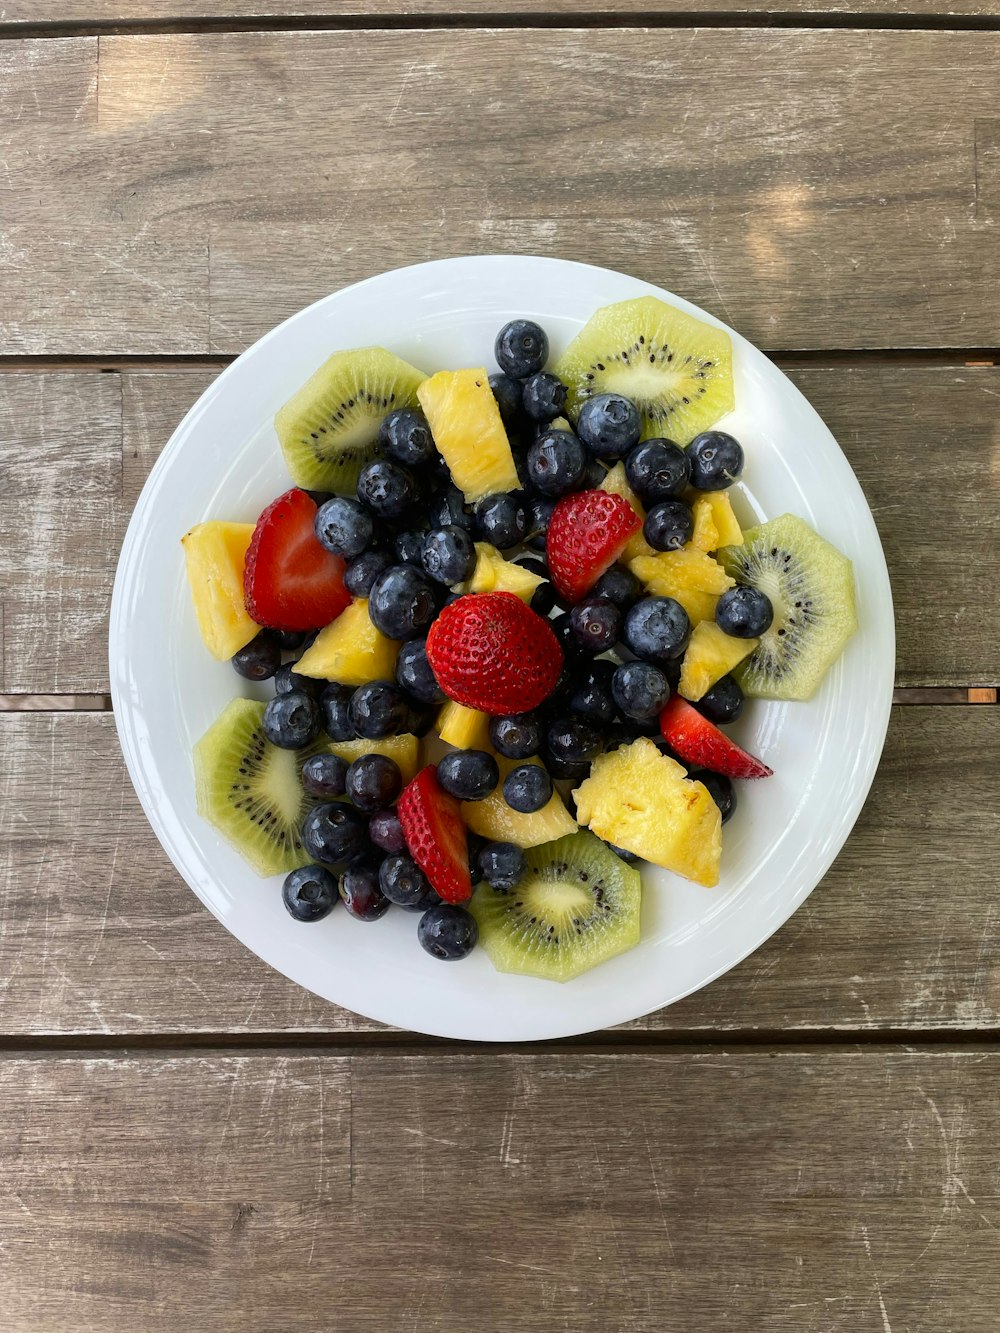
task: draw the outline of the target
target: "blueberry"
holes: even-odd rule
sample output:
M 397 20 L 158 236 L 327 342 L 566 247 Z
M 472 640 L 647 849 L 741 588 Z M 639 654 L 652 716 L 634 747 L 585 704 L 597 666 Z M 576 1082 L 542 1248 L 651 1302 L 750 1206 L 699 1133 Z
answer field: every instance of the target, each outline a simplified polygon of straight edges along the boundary
M 353 739 L 356 734 L 350 718 L 350 703 L 354 692 L 350 687 L 336 683 L 330 683 L 323 691 L 320 697 L 319 704 L 323 728 L 333 741 L 343 741 Z
M 474 543 L 468 531 L 456 524 L 429 531 L 423 541 L 422 560 L 424 571 L 437 582 L 447 586 L 463 582 L 470 577 L 476 563 L 476 553 Z
M 357 500 L 346 496 L 336 495 L 318 509 L 314 522 L 315 534 L 321 545 L 333 554 L 349 559 L 359 556 L 371 543 L 374 533 L 372 514 Z
M 345 794 L 348 765 L 344 759 L 331 753 L 320 753 L 310 757 L 302 767 L 301 774 L 302 787 L 307 794 L 329 801 L 341 797 Z
M 516 886 L 524 872 L 525 860 L 523 850 L 514 844 L 507 842 L 489 842 L 479 851 L 478 862 L 481 875 L 494 889 L 511 890 Z
M 504 373 L 494 373 L 489 376 L 489 383 L 500 412 L 505 427 L 516 427 L 520 422 L 522 415 L 522 387 L 518 380 Z
M 402 517 L 418 500 L 418 488 L 413 475 L 400 465 L 387 459 L 375 459 L 361 469 L 357 484 L 357 497 L 373 514 L 384 519 L 396 519 Z
M 368 827 L 368 835 L 371 842 L 376 848 L 389 853 L 400 853 L 406 850 L 405 838 L 398 816 L 394 810 L 381 810 L 372 815 Z
M 508 806 L 515 811 L 526 814 L 533 813 L 543 808 L 551 800 L 553 792 L 552 780 L 547 771 L 539 764 L 526 763 L 514 768 L 507 774 L 503 784 L 503 796 Z
M 337 878 L 327 869 L 319 865 L 309 865 L 291 871 L 285 878 L 282 889 L 282 896 L 285 906 L 292 917 L 300 922 L 315 922 L 328 915 L 338 900 Z
M 725 489 L 740 476 L 744 465 L 744 451 L 735 438 L 723 431 L 708 431 L 697 436 L 689 445 L 687 451 L 691 467 L 691 484 L 701 491 L 712 491 Z
M 389 757 L 376 753 L 371 753 L 360 757 L 351 763 L 346 773 L 346 794 L 357 810 L 371 814 L 393 803 L 399 795 L 403 785 L 402 775 L 398 765 Z
M 349 712 L 350 720 L 358 736 L 368 739 L 377 739 L 396 734 L 400 731 L 407 718 L 407 704 L 395 682 L 375 679 L 357 688 L 352 696 Z
M 610 599 L 599 597 L 588 597 L 574 605 L 570 613 L 572 630 L 579 644 L 588 652 L 594 655 L 613 649 L 618 640 L 622 620 L 621 611 Z
M 437 706 L 407 699 L 407 715 L 401 730 L 412 734 L 420 738 L 425 737 L 437 719 Z
M 636 854 L 627 849 L 623 848 L 612 843 L 606 842 L 606 846 L 617 856 L 628 864 L 636 864 L 641 858 Z
M 281 649 L 275 636 L 268 631 L 262 630 L 232 657 L 231 664 L 237 673 L 249 680 L 262 681 L 271 678 L 281 665 Z
M 740 585 L 724 592 L 717 601 L 715 617 L 717 626 L 725 633 L 738 638 L 757 638 L 769 628 L 773 620 L 773 609 L 770 599 L 756 587 Z
M 385 456 L 408 467 L 414 467 L 430 462 L 437 453 L 428 423 L 420 411 L 408 408 L 394 410 L 384 418 L 379 429 L 378 440 L 382 451 Z
M 388 900 L 408 910 L 423 911 L 437 904 L 440 900 L 415 862 L 408 854 L 389 855 L 382 863 L 379 870 L 379 887 Z
M 547 359 L 549 347 L 547 335 L 539 325 L 529 320 L 517 319 L 507 323 L 499 332 L 495 341 L 494 352 L 497 363 L 503 372 L 515 380 L 522 380 L 542 370 Z
M 531 609 L 540 615 L 547 617 L 559 602 L 559 594 L 550 580 L 550 571 L 544 560 L 531 556 L 522 556 L 513 563 L 544 579 L 533 592 L 530 603 Z
M 549 422 L 562 413 L 567 397 L 567 388 L 556 376 L 547 372 L 541 372 L 533 375 L 524 382 L 522 393 L 522 404 L 525 411 L 532 420 L 539 423 Z
M 667 439 L 658 438 L 644 441 L 630 451 L 625 461 L 625 468 L 629 485 L 648 506 L 681 495 L 690 481 L 691 465 L 688 454 L 677 444 Z
M 479 865 L 479 853 L 487 844 L 488 840 L 469 830 L 467 834 L 467 854 L 468 866 L 471 880 L 474 886 L 482 881 L 482 875 Z
M 393 558 L 388 551 L 380 550 L 367 550 L 348 565 L 344 575 L 344 587 L 354 598 L 367 598 L 370 594 L 371 588 L 378 575 L 393 563 Z
M 581 489 L 591 490 L 600 488 L 607 476 L 607 469 L 595 459 L 591 458 L 586 463 L 581 483 Z
M 527 544 L 534 550 L 544 552 L 546 548 L 546 537 L 548 525 L 556 503 L 554 499 L 544 496 L 537 496 L 530 500 L 528 512 L 528 525 Z
M 412 698 L 424 703 L 433 704 L 442 702 L 445 697 L 439 686 L 428 661 L 426 650 L 426 639 L 412 639 L 401 646 L 397 657 L 395 673 L 397 683 Z
M 578 438 L 570 431 L 553 429 L 542 433 L 528 451 L 527 460 L 527 470 L 530 483 L 537 490 L 548 496 L 560 497 L 578 489 L 583 479 L 586 463 L 586 454 Z
M 491 718 L 489 725 L 490 740 L 497 752 L 507 758 L 519 760 L 529 758 L 537 754 L 541 745 L 541 728 L 537 715 L 530 712 L 514 715 Z
M 736 794 L 732 782 L 727 776 L 704 769 L 690 769 L 688 776 L 691 780 L 700 781 L 708 790 L 721 813 L 721 821 L 724 825 L 735 811 L 737 804 Z
M 629 451 L 639 440 L 641 429 L 641 417 L 633 403 L 622 395 L 611 393 L 603 393 L 588 399 L 580 410 L 577 428 L 580 438 L 595 457 L 610 459 L 617 459 Z
M 318 698 L 326 685 L 325 681 L 301 675 L 295 672 L 293 664 L 287 663 L 279 667 L 273 676 L 275 694 L 286 694 L 296 690 L 309 694 L 312 698 Z
M 277 631 L 273 633 L 282 651 L 296 652 L 302 648 L 306 637 L 306 631 Z
M 262 726 L 267 739 L 273 744 L 285 749 L 300 749 L 307 745 L 315 738 L 320 726 L 320 711 L 313 697 L 304 691 L 293 690 L 288 693 L 275 696 L 266 706 L 263 717 Z
M 724 675 L 693 706 L 716 725 L 734 722 L 740 715 L 744 702 L 744 696 L 741 688 L 732 675 Z
M 464 494 L 450 482 L 431 502 L 427 516 L 429 524 L 432 528 L 440 528 L 452 525 L 471 531 L 473 526 L 473 518 L 466 508 Z
M 407 529 L 397 534 L 393 542 L 393 550 L 396 562 L 403 564 L 409 564 L 421 568 L 425 533 L 415 529 Z
M 619 564 L 613 564 L 598 580 L 591 590 L 590 596 L 608 599 L 625 612 L 642 594 L 642 583 L 629 569 Z
M 669 597 L 648 596 L 637 601 L 625 616 L 624 640 L 630 651 L 640 658 L 656 662 L 676 657 L 682 653 L 690 637 L 691 627 L 689 617 L 681 604 Z
M 302 827 L 301 835 L 303 846 L 308 855 L 325 864 L 333 864 L 350 859 L 364 848 L 367 825 L 363 816 L 344 802 L 317 804 L 307 815 Z
M 613 677 L 616 669 L 615 663 L 605 660 L 597 660 L 590 664 L 585 675 L 575 682 L 566 700 L 567 706 L 571 712 L 584 716 L 601 725 L 607 725 L 612 722 L 615 711 L 615 704 L 611 694 Z
M 612 697 L 619 710 L 625 717 L 643 722 L 657 718 L 670 697 L 670 686 L 664 672 L 653 664 L 643 661 L 634 661 L 620 665 L 615 669 L 611 685 Z
M 550 621 L 550 625 L 556 636 L 563 650 L 567 668 L 571 667 L 574 663 L 586 658 L 588 654 L 578 640 L 574 628 L 570 612 L 564 612 Z
M 418 940 L 424 950 L 439 960 L 459 960 L 466 957 L 471 952 L 478 940 L 478 925 L 472 914 L 460 906 L 442 903 L 427 910 L 422 916 L 418 925 Z
M 480 539 L 490 543 L 502 552 L 521 544 L 527 535 L 528 519 L 523 495 L 515 493 L 509 494 L 500 493 L 484 497 L 475 507 L 474 512 L 475 533 Z
M 600 729 L 583 717 L 567 716 L 555 720 L 548 728 L 545 739 L 546 753 L 559 764 L 588 766 L 603 751 L 603 737 Z
M 372 586 L 368 603 L 369 616 L 377 629 L 391 639 L 405 640 L 423 635 L 435 617 L 437 609 L 434 590 L 423 572 L 410 565 L 398 564 L 389 567 L 378 576 Z
M 388 911 L 391 904 L 379 887 L 379 873 L 377 868 L 368 862 L 347 867 L 341 878 L 340 895 L 349 914 L 357 920 L 368 922 L 379 919 Z
M 437 778 L 442 788 L 457 799 L 465 801 L 479 801 L 488 796 L 499 783 L 499 769 L 495 759 L 488 752 L 479 750 L 449 752 L 437 765 Z
M 643 527 L 643 534 L 647 542 L 659 551 L 679 550 L 693 537 L 694 522 L 691 510 L 682 500 L 672 499 L 657 503 L 647 513 Z

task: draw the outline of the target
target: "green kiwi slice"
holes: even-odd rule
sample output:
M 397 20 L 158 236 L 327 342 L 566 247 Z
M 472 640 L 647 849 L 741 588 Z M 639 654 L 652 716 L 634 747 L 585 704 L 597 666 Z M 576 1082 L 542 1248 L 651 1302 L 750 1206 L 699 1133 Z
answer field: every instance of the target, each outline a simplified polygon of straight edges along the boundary
M 378 453 L 377 438 L 380 422 L 392 409 L 416 406 L 416 387 L 426 378 L 423 373 L 380 346 L 334 353 L 276 414 L 275 426 L 288 469 L 296 485 L 309 489 L 353 494 L 360 469 Z
M 497 971 L 524 974 L 563 982 L 636 945 L 640 936 L 641 879 L 639 873 L 616 856 L 601 840 L 589 832 L 581 831 L 527 851 L 525 872 L 515 890 L 501 891 L 484 884 L 478 888 L 469 906 L 479 925 L 479 939 Z
M 852 563 L 798 517 L 787 514 L 745 531 L 743 545 L 723 548 L 717 554 L 727 573 L 739 583 L 755 586 L 771 600 L 774 618 L 755 651 L 733 672 L 747 696 L 800 701 L 811 698 L 828 668 L 838 657 L 858 626 Z
M 642 415 L 642 438 L 667 437 L 683 446 L 734 408 L 731 341 L 729 334 L 650 295 L 599 308 L 556 364 L 553 371 L 569 387 L 568 410 L 574 422 L 584 401 L 595 395 L 612 391 L 632 400 Z
M 322 741 L 298 751 L 280 749 L 267 740 L 262 725 L 265 704 L 239 697 L 231 701 L 194 748 L 197 810 L 223 834 L 262 877 L 286 872 L 311 861 L 301 845 L 300 827 L 313 802 L 303 791 L 300 778 L 302 766 L 310 756 L 326 748 Z

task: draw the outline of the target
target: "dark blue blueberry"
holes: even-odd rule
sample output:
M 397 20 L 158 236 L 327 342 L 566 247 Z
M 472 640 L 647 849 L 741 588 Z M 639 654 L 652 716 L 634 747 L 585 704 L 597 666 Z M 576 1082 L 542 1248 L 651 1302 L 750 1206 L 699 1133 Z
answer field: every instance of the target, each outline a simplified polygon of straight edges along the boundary
M 616 459 L 627 453 L 639 440 L 641 429 L 641 417 L 633 403 L 622 395 L 611 393 L 603 393 L 588 399 L 581 408 L 577 424 L 577 431 L 581 439 L 595 458 Z
M 473 521 L 471 513 L 467 510 L 463 493 L 454 484 L 450 483 L 432 499 L 427 516 L 429 524 L 432 528 L 441 528 L 451 525 L 462 527 L 468 531 L 472 531 Z
M 649 596 L 641 599 L 627 612 L 624 625 L 624 642 L 637 657 L 654 662 L 664 661 L 679 656 L 683 651 L 692 632 L 688 615 L 680 603 L 669 597 Z
M 310 757 L 301 768 L 301 780 L 303 789 L 310 795 L 329 801 L 342 797 L 346 789 L 347 762 L 342 758 L 331 753 L 320 753 Z
M 691 485 L 702 491 L 724 490 L 741 475 L 744 464 L 744 451 L 735 438 L 723 431 L 709 431 L 699 435 L 688 445 L 687 452 L 691 467 Z
M 544 552 L 546 548 L 546 538 L 548 525 L 556 503 L 555 499 L 543 496 L 539 496 L 531 499 L 529 503 L 528 516 L 528 530 L 527 543 L 533 550 Z
M 547 335 L 537 323 L 524 319 L 516 319 L 505 324 L 496 337 L 494 351 L 497 364 L 504 373 L 516 380 L 522 380 L 541 371 L 547 360 L 549 347 Z
M 607 842 L 605 843 L 613 853 L 628 864 L 635 864 L 641 859 L 637 854 L 614 844 Z
M 525 860 L 523 850 L 514 844 L 507 842 L 490 842 L 480 849 L 478 860 L 481 877 L 495 889 L 510 890 L 516 887 L 524 872 Z
M 404 640 L 424 635 L 437 613 L 436 597 L 430 582 L 422 571 L 410 565 L 398 564 L 389 567 L 377 577 L 371 589 L 368 604 L 370 618 L 377 629 L 391 639 Z
M 355 689 L 350 705 L 350 720 L 357 735 L 366 739 L 377 739 L 396 734 L 401 730 L 408 717 L 407 704 L 401 692 L 394 682 L 383 680 L 373 680 Z
M 545 580 L 536 587 L 531 597 L 530 606 L 537 614 L 547 617 L 557 604 L 559 600 L 558 592 L 550 580 L 550 572 L 546 563 L 540 558 L 529 556 L 523 556 L 513 562 Z
M 285 749 L 301 749 L 314 739 L 320 727 L 320 710 L 312 696 L 304 691 L 294 690 L 288 693 L 275 696 L 266 706 L 262 723 L 263 731 L 271 743 Z
M 275 694 L 286 694 L 296 690 L 310 694 L 314 698 L 319 698 L 326 685 L 325 681 L 300 675 L 294 671 L 294 666 L 291 662 L 280 666 L 273 676 Z
M 409 855 L 396 854 L 387 856 L 379 868 L 379 887 L 388 900 L 407 910 L 424 911 L 440 902 L 439 897 L 430 886 L 424 874 Z
M 316 536 L 321 545 L 333 554 L 349 559 L 359 556 L 371 543 L 374 533 L 372 514 L 357 500 L 347 496 L 338 495 L 329 500 L 317 510 L 314 522 Z
M 469 531 L 457 525 L 450 525 L 428 532 L 423 540 L 422 559 L 424 571 L 437 582 L 446 586 L 462 583 L 471 576 L 476 563 L 475 546 Z
M 590 596 L 607 598 L 625 612 L 641 595 L 643 586 L 640 581 L 631 571 L 621 564 L 613 564 L 598 580 L 591 590 Z
M 773 620 L 773 609 L 770 599 L 757 588 L 745 584 L 724 591 L 717 602 L 715 615 L 716 623 L 724 633 L 740 638 L 757 638 L 769 628 Z
M 558 498 L 578 489 L 583 479 L 587 459 L 584 448 L 576 436 L 570 431 L 554 429 L 542 433 L 528 451 L 527 460 L 527 470 L 530 484 L 545 495 Z
M 328 491 L 310 490 L 306 491 L 318 508 L 333 497 L 333 493 Z
M 604 749 L 602 730 L 586 719 L 578 716 L 565 716 L 555 720 L 548 727 L 545 738 L 545 756 L 556 764 L 555 773 L 573 777 L 586 777 L 590 764 Z
M 578 640 L 574 629 L 570 612 L 564 612 L 550 621 L 550 625 L 561 645 L 566 661 L 567 668 L 571 668 L 574 663 L 587 658 L 588 655 Z
M 708 790 L 721 813 L 721 821 L 724 825 L 736 810 L 737 802 L 736 793 L 732 782 L 727 776 L 704 769 L 692 768 L 688 774 L 689 780 L 701 782 Z
M 332 740 L 341 741 L 353 739 L 356 734 L 350 718 L 350 704 L 353 694 L 352 688 L 335 682 L 326 686 L 320 697 L 319 704 L 323 727 Z
M 716 725 L 730 723 L 736 720 L 742 712 L 744 701 L 742 689 L 732 675 L 727 674 L 719 679 L 693 706 Z
M 292 917 L 301 922 L 315 922 L 328 915 L 338 900 L 337 878 L 327 869 L 319 865 L 309 865 L 291 871 L 285 878 L 282 889 L 282 896 L 285 906 Z
M 409 467 L 415 467 L 430 462 L 437 453 L 428 423 L 421 412 L 414 409 L 405 408 L 393 411 L 384 418 L 379 429 L 378 441 L 384 455 Z
M 357 485 L 357 497 L 373 514 L 384 519 L 398 519 L 411 509 L 418 499 L 418 487 L 412 474 L 400 465 L 387 459 L 376 459 L 365 465 L 359 475 Z
M 381 918 L 389 909 L 390 903 L 380 889 L 378 868 L 369 863 L 362 863 L 347 867 L 341 878 L 340 895 L 349 914 L 357 920 L 368 922 Z
M 425 535 L 423 531 L 412 529 L 406 529 L 396 535 L 393 544 L 393 549 L 396 561 L 402 564 L 409 564 L 421 568 L 424 539 Z
M 570 613 L 572 630 L 579 644 L 589 653 L 596 656 L 613 648 L 618 640 L 622 621 L 621 610 L 608 598 L 588 596 L 573 607 Z
M 516 493 L 511 494 L 499 493 L 481 499 L 474 509 L 475 533 L 480 539 L 490 543 L 498 549 L 505 551 L 521 544 L 527 535 L 528 521 L 523 495 Z
M 401 730 L 422 738 L 430 731 L 436 720 L 437 706 L 407 699 L 407 717 Z
M 271 678 L 281 665 L 281 650 L 277 638 L 269 631 L 263 630 L 232 657 L 231 663 L 235 671 L 248 680 L 261 681 Z
M 590 490 L 599 489 L 607 476 L 607 469 L 595 459 L 591 458 L 586 464 L 581 483 L 581 489 Z
M 302 648 L 307 634 L 303 631 L 275 631 L 274 635 L 282 651 L 296 652 Z
M 499 769 L 495 759 L 488 752 L 479 750 L 468 750 L 449 753 L 441 759 L 437 766 L 437 778 L 442 788 L 457 799 L 465 801 L 480 801 L 494 791 L 499 781 Z
M 507 774 L 503 784 L 503 796 L 509 808 L 521 813 L 530 814 L 542 809 L 551 800 L 553 792 L 552 778 L 540 764 L 525 763 L 516 767 Z
M 439 686 L 428 661 L 426 650 L 426 639 L 412 639 L 401 646 L 397 658 L 395 671 L 396 681 L 412 698 L 424 703 L 433 704 L 442 702 L 445 697 Z
M 482 875 L 479 865 L 479 853 L 487 844 L 488 840 L 469 830 L 467 834 L 467 856 L 470 875 L 473 886 L 482 881 Z
M 378 575 L 393 563 L 393 556 L 385 550 L 367 550 L 348 565 L 344 575 L 344 587 L 354 598 L 368 598 L 373 584 Z
M 352 762 L 348 769 L 346 777 L 346 794 L 356 808 L 366 813 L 372 814 L 395 802 L 403 787 L 402 775 L 398 765 L 389 757 L 376 753 L 371 753 L 360 757 Z
M 363 849 L 366 840 L 367 822 L 362 815 L 343 802 L 319 804 L 310 810 L 303 824 L 301 834 L 303 846 L 307 854 L 323 864 L 334 864 L 350 859 Z
M 567 387 L 554 375 L 547 372 L 541 372 L 533 375 L 524 382 L 522 394 L 522 404 L 525 412 L 535 422 L 546 423 L 561 415 L 567 398 Z
M 405 838 L 399 818 L 394 810 L 381 810 L 372 815 L 368 828 L 368 836 L 374 846 L 385 852 L 398 854 L 406 850 Z
M 541 746 L 542 737 L 540 721 L 535 713 L 523 713 L 514 715 L 490 718 L 489 731 L 491 742 L 497 752 L 507 758 L 519 760 L 529 758 L 537 754 Z
M 423 949 L 435 958 L 448 961 L 464 959 L 472 950 L 478 941 L 478 925 L 472 914 L 462 907 L 446 903 L 442 903 L 427 910 L 422 916 L 418 925 L 418 939 Z
M 693 534 L 694 522 L 691 510 L 684 502 L 678 499 L 672 499 L 658 503 L 650 509 L 646 516 L 643 527 L 643 534 L 647 542 L 656 549 L 662 551 L 678 550 L 690 541 Z
M 519 426 L 522 416 L 522 388 L 519 381 L 503 373 L 494 373 L 489 376 L 489 384 L 496 400 L 504 424 L 508 429 Z
M 658 717 L 670 697 L 669 683 L 663 671 L 651 663 L 643 661 L 635 661 L 622 664 L 615 669 L 611 686 L 612 697 L 619 711 L 627 718 L 642 722 L 651 721 Z
M 616 667 L 614 661 L 598 660 L 589 664 L 586 674 L 574 681 L 566 699 L 567 706 L 571 712 L 584 716 L 601 725 L 608 725 L 613 721 L 615 706 L 611 693 L 612 681 Z
M 667 439 L 659 438 L 644 441 L 630 451 L 625 461 L 626 474 L 631 487 L 648 506 L 681 495 L 690 482 L 691 464 L 688 454 L 677 444 Z

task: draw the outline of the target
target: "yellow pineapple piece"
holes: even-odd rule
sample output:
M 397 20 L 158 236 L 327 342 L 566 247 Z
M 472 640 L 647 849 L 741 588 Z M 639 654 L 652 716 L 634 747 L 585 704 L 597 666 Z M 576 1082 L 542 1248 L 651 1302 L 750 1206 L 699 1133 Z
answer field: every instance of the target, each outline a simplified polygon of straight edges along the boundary
M 393 760 L 400 768 L 404 784 L 409 782 L 416 775 L 419 765 L 419 740 L 415 735 L 408 733 L 372 740 L 361 738 L 345 741 L 329 743 L 329 750 L 349 763 L 365 755 L 375 753 L 383 755 Z
M 429 422 L 436 447 L 447 463 L 455 483 L 463 492 L 467 501 L 473 502 L 489 494 L 517 490 L 520 484 L 510 446 L 485 368 L 439 372 L 422 382 L 417 389 L 418 400 Z
M 714 617 L 716 603 L 722 592 L 735 585 L 735 581 L 727 575 L 721 565 L 708 554 L 689 545 L 679 550 L 659 553 L 630 561 L 629 567 L 651 594 L 672 597 L 684 607 L 693 625 Z
M 730 671 L 756 648 L 759 642 L 758 638 L 739 638 L 726 634 L 712 621 L 705 619 L 695 626 L 684 655 L 678 689 L 678 693 L 690 701 L 697 701 L 723 676 Z
M 732 508 L 728 493 L 722 491 L 700 493 L 694 507 L 704 502 L 711 508 L 713 522 L 718 535 L 718 541 L 713 550 L 726 546 L 743 544 L 743 534 Z
M 599 758 L 592 765 L 591 774 L 574 793 L 580 822 L 589 826 L 599 837 L 708 888 L 718 884 L 721 853 L 721 813 L 704 784 L 687 779 L 683 766 L 660 752 L 651 740 L 644 737 Z
M 577 831 L 577 825 L 570 814 L 558 792 L 554 792 L 549 802 L 537 812 L 526 814 L 515 811 L 507 804 L 502 795 L 503 778 L 520 762 L 538 762 L 533 760 L 516 762 L 498 756 L 501 778 L 497 788 L 482 801 L 461 803 L 462 817 L 470 830 L 492 841 L 509 841 L 523 848 L 534 847 Z
M 490 750 L 489 717 L 486 713 L 475 710 L 453 701 L 448 701 L 442 706 L 437 719 L 437 730 L 442 741 L 459 749 L 471 749 Z
M 254 524 L 209 521 L 194 526 L 181 540 L 194 607 L 201 635 L 210 653 L 218 660 L 227 660 L 254 638 L 260 628 L 245 610 L 243 578 L 245 555 L 254 531 Z
M 472 575 L 468 581 L 465 590 L 471 593 L 485 593 L 495 591 L 509 591 L 525 602 L 529 603 L 537 587 L 544 581 L 542 577 L 504 558 L 503 554 L 489 543 L 475 543 L 477 562 Z
M 367 599 L 356 599 L 330 624 L 323 629 L 294 667 L 297 674 L 357 686 L 373 680 L 393 678 L 399 643 L 386 637 L 373 625 L 369 616 Z
M 640 521 L 644 521 L 646 514 L 641 502 L 629 485 L 623 462 L 619 463 L 609 470 L 601 484 L 600 489 L 619 495 L 625 498 L 639 517 Z M 626 563 L 641 557 L 654 557 L 658 552 L 645 540 L 641 531 L 632 538 L 623 550 L 620 560 Z
M 693 533 L 688 546 L 709 553 L 718 549 L 721 544 L 720 537 L 714 518 L 714 511 L 706 496 L 701 496 L 692 507 L 692 514 L 694 521 Z

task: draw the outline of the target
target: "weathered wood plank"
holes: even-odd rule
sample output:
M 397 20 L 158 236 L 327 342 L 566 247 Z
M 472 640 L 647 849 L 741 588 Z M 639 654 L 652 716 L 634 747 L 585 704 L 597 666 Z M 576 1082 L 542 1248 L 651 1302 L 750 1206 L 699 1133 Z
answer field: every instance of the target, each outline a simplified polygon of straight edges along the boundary
M 1000 85 L 1000 33 L 756 30 L 442 30 L 105 37 L 100 39 L 97 92 L 78 116 L 66 104 L 57 126 L 42 94 L 53 58 L 92 73 L 97 39 L 12 43 L 7 56 L 19 70 L 10 143 L 18 194 L 0 255 L 0 353 L 235 352 L 284 315 L 327 291 L 384 268 L 456 253 L 523 251 L 567 256 L 624 269 L 682 291 L 769 348 L 1000 345 L 1000 252 L 995 242 L 998 155 L 991 153 Z
M 366 1031 L 378 1026 L 319 1001 L 264 967 L 213 920 L 178 878 L 157 845 L 123 771 L 112 719 L 108 714 L 0 714 L 0 874 L 0 1035 L 311 1032 Z M 994 1029 L 1000 1022 L 1000 939 L 995 892 L 1000 798 L 1000 710 L 988 707 L 916 708 L 895 709 L 883 764 L 856 830 L 823 884 L 779 934 L 739 968 L 698 995 L 632 1026 L 656 1031 L 946 1029 Z
M 745 1330 L 749 1333 L 887 1333 L 892 1328 L 993 1333 L 1000 1294 L 995 1136 L 996 1052 L 910 1053 L 886 1052 L 546 1054 L 390 1055 L 8 1060 L 0 1062 L 0 1150 L 5 1166 L 0 1202 L 0 1299 L 7 1333 L 116 1333 L 131 1325 L 152 1333 L 279 1328 L 288 1333 L 383 1333 L 389 1328 L 425 1333 L 548 1333 L 559 1327 L 581 1333 Z

